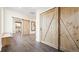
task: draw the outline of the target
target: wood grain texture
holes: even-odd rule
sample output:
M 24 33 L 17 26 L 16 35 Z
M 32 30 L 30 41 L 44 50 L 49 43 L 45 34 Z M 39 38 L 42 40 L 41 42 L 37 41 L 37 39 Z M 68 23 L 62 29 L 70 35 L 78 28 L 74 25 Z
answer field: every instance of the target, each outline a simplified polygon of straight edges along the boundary
M 53 8 L 55 9 L 51 9 L 41 14 L 41 27 L 42 31 L 41 29 L 41 35 L 42 37 L 41 42 L 42 42 L 48 45 L 57 49 L 58 49 L 58 8 Z
M 25 35 L 26 34 L 30 34 L 30 21 L 28 20 L 23 20 L 23 34 Z
M 42 39 L 41 37 L 41 42 L 42 42 L 52 47 L 57 48 L 57 43 L 59 46 L 58 48 L 60 48 L 60 50 L 67 51 L 79 51 L 79 8 L 75 7 L 61 7 L 61 8 L 60 12 L 61 11 L 59 14 L 59 10 L 57 13 L 58 8 L 55 8 L 47 11 L 41 14 L 41 30 L 42 28 L 41 33 L 42 33 L 41 35 Z M 51 20 L 52 15 L 55 15 L 54 20 L 53 19 L 51 26 L 50 24 L 50 28 L 49 25 Z M 49 27 L 49 31 L 48 31 L 47 35 L 45 35 L 47 31 L 48 27 Z M 59 20 L 58 20 L 60 17 L 60 22 L 61 28 L 59 25 Z M 60 44 L 59 44 L 58 40 L 59 42 L 59 37 L 60 39 Z M 57 29 L 58 29 L 60 28 L 60 29 L 58 32 Z M 59 32 L 60 30 L 60 34 Z M 44 38 L 45 36 L 45 40 Z M 61 16 L 58 16 L 59 15 Z
M 68 51 L 79 51 L 79 27 L 78 29 L 79 25 L 79 8 L 77 8 L 71 7 L 73 8 L 69 7 L 71 8 L 61 8 L 61 50 Z
M 2 38 L 2 47 L 9 46 L 10 44 L 11 37 L 6 37 Z
M 4 47 L 2 48 L 2 52 L 57 52 L 58 50 L 49 46 L 42 43 L 38 42 L 35 41 L 35 35 L 27 35 L 15 34 L 11 41 L 11 45 L 8 47 Z

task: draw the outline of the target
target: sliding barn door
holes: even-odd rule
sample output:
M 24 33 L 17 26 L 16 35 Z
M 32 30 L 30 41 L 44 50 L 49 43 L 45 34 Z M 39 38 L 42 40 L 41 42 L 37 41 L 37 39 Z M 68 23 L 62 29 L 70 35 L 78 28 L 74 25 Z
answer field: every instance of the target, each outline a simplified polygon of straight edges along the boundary
M 66 51 L 79 51 L 79 8 L 61 8 L 61 47 L 60 45 L 61 49 L 61 50 Z
M 41 22 L 40 26 L 41 24 L 41 30 L 40 28 L 41 32 L 41 42 L 46 44 L 50 46 L 58 49 L 58 20 L 57 22 L 58 18 L 58 8 L 54 8 L 52 9 L 47 11 L 41 14 L 41 20 L 40 24 Z
M 30 34 L 30 21 L 28 20 L 23 20 L 23 34 L 26 35 L 26 34 Z

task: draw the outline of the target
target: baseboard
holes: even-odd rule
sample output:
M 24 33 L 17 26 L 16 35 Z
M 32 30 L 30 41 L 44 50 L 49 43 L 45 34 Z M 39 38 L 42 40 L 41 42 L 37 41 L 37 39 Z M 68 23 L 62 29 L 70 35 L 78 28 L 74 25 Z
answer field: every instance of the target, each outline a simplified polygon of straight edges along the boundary
M 51 43 L 45 41 L 41 41 L 41 43 L 43 43 L 47 45 L 56 49 L 57 49 L 59 48 L 55 45 Z

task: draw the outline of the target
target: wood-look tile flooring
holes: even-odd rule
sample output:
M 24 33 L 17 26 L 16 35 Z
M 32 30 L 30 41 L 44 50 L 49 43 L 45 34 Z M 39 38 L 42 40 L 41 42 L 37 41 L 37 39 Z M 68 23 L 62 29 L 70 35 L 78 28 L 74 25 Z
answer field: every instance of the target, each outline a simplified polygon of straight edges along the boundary
M 58 50 L 47 45 L 42 43 L 38 42 L 35 41 L 35 35 L 27 35 L 15 34 L 13 38 L 11 40 L 11 45 L 7 47 L 3 47 L 2 50 L 2 52 L 57 52 Z

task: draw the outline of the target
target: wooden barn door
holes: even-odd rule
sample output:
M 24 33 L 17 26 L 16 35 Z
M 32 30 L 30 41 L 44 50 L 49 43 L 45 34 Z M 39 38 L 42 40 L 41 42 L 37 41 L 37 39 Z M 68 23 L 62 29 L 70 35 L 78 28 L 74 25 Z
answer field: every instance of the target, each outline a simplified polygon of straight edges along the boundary
M 70 7 L 71 8 L 67 7 L 69 8 L 65 7 L 61 7 L 59 12 L 59 8 L 54 8 L 45 12 L 41 14 L 41 23 L 40 21 L 41 25 L 40 23 L 41 27 L 41 30 L 40 28 L 41 32 L 41 42 L 42 42 L 50 46 L 58 49 L 59 48 L 61 49 L 59 50 L 66 51 L 79 51 L 79 8 L 76 8 L 72 7 L 74 8 Z M 60 42 L 60 46 L 59 45 Z M 60 41 L 59 40 L 60 38 Z
M 70 8 L 72 7 L 68 8 L 63 8 L 65 7 L 61 8 L 61 21 L 60 19 L 61 23 L 61 50 L 66 51 L 79 51 L 79 8 Z
M 41 24 L 41 30 L 40 28 L 41 32 L 41 42 L 46 44 L 57 49 L 58 49 L 58 20 L 57 22 L 58 18 L 58 8 L 54 8 L 52 9 L 47 11 L 41 14 L 41 20 L 40 24 L 41 22 L 40 26 Z

